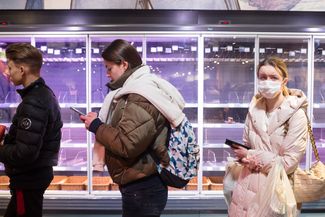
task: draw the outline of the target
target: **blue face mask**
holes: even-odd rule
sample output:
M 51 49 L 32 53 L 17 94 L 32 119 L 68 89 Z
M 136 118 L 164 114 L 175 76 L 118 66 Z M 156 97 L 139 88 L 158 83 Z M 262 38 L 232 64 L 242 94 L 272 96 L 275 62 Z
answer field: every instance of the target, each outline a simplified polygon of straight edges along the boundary
M 276 81 L 270 80 L 258 80 L 258 90 L 260 94 L 264 97 L 268 99 L 271 99 L 275 97 L 281 90 L 281 88 L 282 82 L 277 80 Z

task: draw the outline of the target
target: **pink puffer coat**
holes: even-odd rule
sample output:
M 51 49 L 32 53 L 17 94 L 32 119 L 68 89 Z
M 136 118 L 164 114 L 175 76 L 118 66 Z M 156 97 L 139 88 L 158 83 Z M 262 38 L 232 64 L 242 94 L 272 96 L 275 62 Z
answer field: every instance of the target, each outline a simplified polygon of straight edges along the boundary
M 248 158 L 254 158 L 263 165 L 262 169 L 260 173 L 253 173 L 246 167 L 242 170 L 232 196 L 232 200 L 229 209 L 229 217 L 247 217 L 247 211 L 255 194 L 265 185 L 267 175 L 273 164 L 275 157 L 279 156 L 282 158 L 282 162 L 287 174 L 294 172 L 304 155 L 307 142 L 307 120 L 305 112 L 307 107 L 307 98 L 301 90 L 290 89 L 290 94 L 272 116 L 267 127 L 266 122 L 266 110 L 265 99 L 257 95 L 253 99 L 250 105 L 248 114 L 246 120 L 243 139 L 246 144 L 252 147 L 249 151 Z

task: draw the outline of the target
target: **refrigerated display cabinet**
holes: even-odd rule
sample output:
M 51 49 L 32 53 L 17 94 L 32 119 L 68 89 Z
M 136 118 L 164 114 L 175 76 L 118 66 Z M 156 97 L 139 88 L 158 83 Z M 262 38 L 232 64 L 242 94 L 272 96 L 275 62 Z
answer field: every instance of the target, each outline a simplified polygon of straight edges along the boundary
M 284 59 L 289 69 L 289 87 L 302 89 L 308 97 L 310 105 L 308 109 L 321 159 L 325 162 L 325 88 L 324 83 L 325 29 L 319 28 L 320 33 L 315 33 L 299 25 L 295 27 L 284 25 L 280 21 L 293 22 L 289 19 L 297 18 L 301 14 L 287 15 L 281 14 L 275 19 L 273 13 L 222 12 L 178 11 L 118 11 L 43 11 L 29 12 L 33 21 L 14 19 L 13 14 L 1 12 L 11 22 L 3 22 L 4 28 L 0 28 L 0 56 L 1 64 L 6 64 L 4 52 L 7 45 L 14 42 L 29 42 L 42 51 L 44 60 L 42 71 L 42 75 L 48 84 L 54 91 L 60 103 L 63 122 L 61 147 L 59 155 L 59 164 L 54 168 L 55 178 L 45 194 L 45 209 L 76 210 L 121 210 L 119 187 L 111 181 L 106 167 L 103 172 L 92 171 L 92 150 L 95 136 L 85 130 L 77 115 L 69 109 L 72 105 L 84 112 L 99 111 L 104 98 L 108 91 L 106 84 L 108 80 L 101 56 L 103 50 L 113 39 L 122 38 L 130 42 L 140 54 L 145 64 L 149 65 L 153 73 L 169 81 L 177 87 L 186 100 L 185 113 L 193 124 L 201 152 L 200 174 L 183 189 L 170 189 L 167 210 L 192 210 L 217 212 L 226 210 L 222 192 L 222 183 L 227 157 L 233 155 L 231 149 L 223 143 L 227 137 L 241 142 L 245 119 L 250 101 L 256 91 L 256 69 L 259 62 L 268 55 L 276 55 Z M 19 102 L 15 89 L 7 80 L 1 77 L 0 100 L 0 122 L 9 126 L 13 114 Z M 0 172 L 0 197 L 4 198 L 0 203 L 1 208 L 5 207 L 9 196 L 8 181 L 4 175 L 4 169 L 1 163 Z M 308 167 L 314 159 L 309 145 L 305 156 L 301 163 L 300 167 Z M 239 24 L 225 26 L 218 23 L 231 13 L 231 19 Z M 319 209 L 324 202 L 320 201 L 304 205 L 304 209 Z M 275 20 L 261 27 L 260 23 L 271 18 Z M 15 11 L 14 14 L 24 16 L 27 12 Z M 258 17 L 254 22 L 247 18 Z M 313 18 L 319 20 L 318 13 Z

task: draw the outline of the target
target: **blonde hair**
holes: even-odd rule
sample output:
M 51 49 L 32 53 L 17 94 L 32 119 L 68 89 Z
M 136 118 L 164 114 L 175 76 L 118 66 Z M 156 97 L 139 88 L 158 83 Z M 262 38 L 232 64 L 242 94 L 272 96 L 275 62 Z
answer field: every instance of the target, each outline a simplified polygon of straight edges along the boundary
M 284 79 L 286 78 L 289 79 L 289 76 L 287 66 L 284 61 L 280 58 L 275 56 L 271 56 L 266 58 L 261 62 L 259 64 L 257 70 L 257 77 L 259 72 L 259 71 L 262 66 L 270 65 L 270 66 L 274 67 L 281 77 Z M 287 87 L 288 86 L 283 86 L 282 92 L 284 96 L 288 96 L 289 95 L 289 91 Z

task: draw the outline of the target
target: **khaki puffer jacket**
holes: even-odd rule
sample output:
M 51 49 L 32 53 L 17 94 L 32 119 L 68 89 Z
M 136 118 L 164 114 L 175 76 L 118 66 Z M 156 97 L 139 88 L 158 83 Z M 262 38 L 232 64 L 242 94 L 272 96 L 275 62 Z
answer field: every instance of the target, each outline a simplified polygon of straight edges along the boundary
M 105 162 L 108 168 L 110 174 L 114 182 L 120 185 L 126 184 L 131 182 L 151 175 L 157 172 L 156 165 L 150 153 L 155 154 L 163 165 L 168 165 L 169 161 L 166 144 L 168 128 L 169 124 L 165 117 L 145 98 L 137 94 L 128 94 L 113 102 L 112 107 L 111 121 L 109 125 L 103 124 L 99 127 L 96 133 L 96 140 L 105 147 Z

